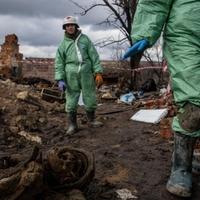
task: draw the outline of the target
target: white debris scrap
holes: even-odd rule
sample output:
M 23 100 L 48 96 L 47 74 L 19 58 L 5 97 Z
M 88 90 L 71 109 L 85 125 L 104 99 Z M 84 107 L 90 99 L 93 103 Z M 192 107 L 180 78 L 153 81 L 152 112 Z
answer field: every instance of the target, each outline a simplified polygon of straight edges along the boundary
M 39 144 L 42 144 L 42 140 L 41 137 L 40 137 L 36 135 L 34 135 L 30 133 L 24 131 L 20 131 L 19 133 L 18 131 L 18 135 L 19 135 L 25 138 L 30 141 L 35 142 Z
M 118 198 L 122 199 L 122 200 L 137 199 L 138 197 L 132 194 L 130 190 L 126 189 L 118 189 L 120 190 L 116 190 L 117 195 L 118 193 Z
M 160 122 L 160 120 L 164 118 L 168 113 L 168 109 L 166 108 L 162 109 L 142 109 L 140 110 L 131 117 L 131 121 L 132 120 L 143 122 L 152 123 L 156 124 Z

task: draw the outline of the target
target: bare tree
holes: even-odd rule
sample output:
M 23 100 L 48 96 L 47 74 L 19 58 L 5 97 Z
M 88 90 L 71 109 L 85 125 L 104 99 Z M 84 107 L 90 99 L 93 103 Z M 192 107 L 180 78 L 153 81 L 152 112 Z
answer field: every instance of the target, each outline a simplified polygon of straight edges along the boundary
M 110 12 L 107 17 L 103 21 L 99 22 L 99 26 L 101 24 L 105 24 L 109 26 L 117 28 L 121 33 L 122 33 L 123 37 L 116 40 L 113 38 L 105 38 L 97 43 L 95 44 L 101 47 L 104 47 L 116 43 L 119 45 L 123 44 L 128 42 L 131 47 L 132 43 L 131 36 L 132 24 L 133 18 L 135 13 L 138 0 L 98 0 L 98 4 L 97 2 L 93 2 L 92 4 L 87 7 L 85 7 L 79 4 L 74 0 L 69 0 L 77 6 L 82 10 L 81 15 L 85 15 L 92 10 L 97 7 L 101 7 L 108 8 Z M 142 56 L 142 53 L 135 56 L 136 57 L 130 59 L 130 65 L 131 69 L 134 69 L 137 67 Z M 135 79 L 135 75 L 132 70 L 131 77 L 131 86 L 132 88 Z
M 100 47 L 104 47 L 110 45 L 116 45 L 113 49 L 117 53 L 117 57 L 120 57 L 119 53 L 123 54 L 122 53 L 124 44 L 132 45 L 131 34 L 132 28 L 134 31 L 134 27 L 132 27 L 132 23 L 136 9 L 138 0 L 99 0 L 90 4 L 89 6 L 85 7 L 77 3 L 76 0 L 69 0 L 81 9 L 81 15 L 86 15 L 92 10 L 98 7 L 101 7 L 109 10 L 109 13 L 104 20 L 98 23 L 100 25 L 107 25 L 111 27 L 117 28 L 120 32 L 122 36 L 117 38 L 112 37 L 103 38 L 94 44 Z M 137 73 L 133 70 L 138 67 L 142 56 L 146 59 L 149 64 L 153 66 L 155 65 L 155 59 L 157 60 L 156 64 L 162 64 L 163 60 L 160 55 L 161 54 L 160 49 L 160 45 L 156 45 L 152 50 L 145 51 L 143 55 L 143 53 L 139 53 L 135 56 L 130 59 L 130 63 L 131 72 L 130 76 L 131 80 L 131 89 L 137 89 L 138 85 L 137 80 Z M 161 76 L 160 72 L 157 73 L 155 69 L 155 72 L 159 78 Z M 120 65 L 127 65 L 126 60 Z M 153 51 L 153 60 L 152 55 L 151 51 Z
M 123 38 L 116 40 L 112 39 L 106 40 L 104 40 L 98 45 L 105 46 L 115 43 L 127 42 L 128 41 L 130 45 L 132 45 L 131 36 L 130 38 L 131 30 L 132 20 L 134 16 L 137 3 L 137 0 L 99 0 L 98 3 L 94 2 L 90 5 L 87 7 L 85 7 L 79 4 L 74 0 L 69 0 L 77 6 L 82 10 L 81 15 L 85 15 L 96 7 L 102 7 L 107 8 L 110 10 L 110 14 L 104 19 L 104 21 L 99 22 L 99 26 L 101 24 L 105 24 L 112 27 L 116 28 L 122 33 L 123 37 Z

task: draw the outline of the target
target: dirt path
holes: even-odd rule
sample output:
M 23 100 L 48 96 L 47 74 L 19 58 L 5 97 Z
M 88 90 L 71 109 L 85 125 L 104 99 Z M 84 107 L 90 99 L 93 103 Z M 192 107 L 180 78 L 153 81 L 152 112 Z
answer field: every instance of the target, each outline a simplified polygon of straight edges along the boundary
M 69 139 L 68 143 L 85 149 L 94 152 L 96 160 L 96 176 L 94 182 L 90 185 L 89 192 L 87 191 L 88 199 L 95 199 L 99 200 L 108 199 L 117 199 L 115 190 L 126 188 L 130 190 L 138 199 L 145 200 L 171 200 L 180 199 L 170 194 L 164 189 L 170 172 L 170 163 L 173 145 L 171 141 L 161 138 L 158 131 L 160 126 L 130 121 L 129 118 L 133 115 L 133 110 L 123 112 L 109 115 L 106 115 L 105 126 L 99 129 L 94 130 L 90 130 L 86 127 L 75 135 L 74 137 Z M 198 176 L 194 183 L 194 194 L 191 199 L 197 200 L 200 196 L 198 181 Z M 106 105 L 98 109 L 102 111 L 112 110 L 112 105 Z
M 55 110 L 59 105 L 45 105 L 43 110 L 34 105 L 30 105 L 24 102 L 18 102 L 13 94 L 17 91 L 15 87 L 6 88 L 2 84 L 0 87 L 1 91 L 0 96 L 1 103 L 0 108 L 0 154 L 12 154 L 17 153 L 25 156 L 33 144 L 27 141 L 15 133 L 23 129 L 26 131 L 32 131 L 42 138 L 41 150 L 45 150 L 53 146 L 69 145 L 69 146 L 81 148 L 94 153 L 96 162 L 96 173 L 94 179 L 84 192 L 88 200 L 118 200 L 116 191 L 119 189 L 129 189 L 136 198 L 142 200 L 174 200 L 181 199 L 170 194 L 166 191 L 165 187 L 170 171 L 170 163 L 172 151 L 172 141 L 162 138 L 159 134 L 159 126 L 131 121 L 129 120 L 135 111 L 133 107 L 121 104 L 113 103 L 105 103 L 98 107 L 97 116 L 105 123 L 104 127 L 97 129 L 89 129 L 85 123 L 84 111 L 80 108 L 78 118 L 79 124 L 82 123 L 79 132 L 70 137 L 65 134 L 67 126 L 66 113 Z M 192 200 L 199 200 L 200 196 L 200 187 L 198 183 L 200 179 L 197 175 L 194 180 L 194 191 Z M 47 200 L 45 192 L 41 197 L 36 199 Z

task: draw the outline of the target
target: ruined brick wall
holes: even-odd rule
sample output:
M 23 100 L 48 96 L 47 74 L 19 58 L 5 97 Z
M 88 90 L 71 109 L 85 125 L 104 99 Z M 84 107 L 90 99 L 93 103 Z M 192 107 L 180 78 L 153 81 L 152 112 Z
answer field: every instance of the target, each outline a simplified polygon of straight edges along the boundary
M 9 78 L 11 76 L 16 74 L 13 73 L 21 73 L 21 62 L 23 58 L 23 54 L 19 53 L 19 49 L 18 38 L 15 34 L 5 35 L 5 42 L 1 45 L 0 58 L 0 74 L 2 74 L 4 76 Z
M 23 54 L 19 52 L 19 49 L 18 38 L 15 34 L 5 35 L 5 42 L 1 45 L 0 58 L 0 75 L 6 78 L 12 78 L 17 77 L 15 78 L 28 77 L 37 77 L 52 81 L 54 80 L 54 59 L 46 58 L 27 58 L 23 60 Z
M 23 60 L 23 67 L 22 69 L 23 77 L 36 77 L 44 79 L 51 81 L 54 81 L 54 59 L 52 58 L 34 58 L 30 57 L 32 58 L 27 58 Z M 103 78 L 104 76 L 104 82 L 108 84 L 111 83 L 117 83 L 119 78 L 121 77 L 125 77 L 126 79 L 130 79 L 131 74 L 130 69 L 128 62 L 124 63 L 119 62 L 115 61 L 102 61 L 101 63 L 104 69 Z M 163 75 L 162 69 L 146 69 L 141 71 L 135 72 L 136 77 L 135 81 L 136 81 L 138 86 L 142 85 L 145 81 L 151 78 L 153 78 L 157 84 L 158 83 L 163 79 L 164 82 L 167 82 L 168 76 L 165 72 Z M 143 65 L 140 67 L 148 67 L 149 65 L 145 66 Z M 159 76 L 164 76 L 162 77 Z
M 44 79 L 51 81 L 54 81 L 54 59 L 52 58 L 27 58 L 23 60 L 23 69 L 22 71 L 23 77 L 29 78 L 27 77 L 36 77 Z
M 45 79 L 50 81 L 54 81 L 54 58 L 27 58 L 23 59 L 23 54 L 19 53 L 19 48 L 18 39 L 15 34 L 5 36 L 5 42 L 1 45 L 0 60 L 0 74 L 7 75 L 4 77 L 9 78 L 13 73 L 13 68 L 15 73 L 16 68 L 21 70 L 21 76 L 27 78 L 32 77 Z M 126 79 L 130 79 L 130 76 L 133 75 L 130 70 L 129 62 L 106 61 L 101 61 L 101 63 L 104 68 L 104 72 L 103 74 L 105 83 L 109 83 L 109 82 L 113 83 L 118 81 L 119 77 L 125 77 Z M 154 78 L 157 84 L 158 83 L 161 75 L 162 75 L 161 70 L 153 70 L 147 69 L 147 70 L 136 72 L 135 81 L 139 86 L 145 81 L 150 78 Z M 146 62 L 142 64 L 150 65 Z
M 23 60 L 23 77 L 27 77 L 25 78 L 32 77 L 37 77 L 45 79 L 50 81 L 54 81 L 54 59 L 52 58 L 35 58 L 31 57 Z M 115 61 L 102 61 L 101 63 L 104 69 L 104 75 L 103 73 L 105 83 L 107 79 L 116 79 L 117 81 L 118 77 L 119 77 L 129 73 L 128 71 L 124 70 L 117 69 L 120 65 L 121 64 Z

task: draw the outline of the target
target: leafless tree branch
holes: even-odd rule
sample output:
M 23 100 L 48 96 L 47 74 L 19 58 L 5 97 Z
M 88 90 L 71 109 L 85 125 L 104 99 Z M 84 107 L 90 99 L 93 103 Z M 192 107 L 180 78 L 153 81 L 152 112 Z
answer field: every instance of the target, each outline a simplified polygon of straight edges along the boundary
M 119 30 L 121 34 L 119 38 L 117 40 L 113 37 L 108 37 L 96 42 L 95 45 L 96 45 L 102 48 L 109 45 L 115 45 L 113 44 L 119 45 L 117 50 L 118 52 L 120 46 L 122 52 L 122 44 L 127 43 L 129 43 L 129 45 L 132 45 L 131 34 L 132 31 L 134 31 L 134 27 L 132 27 L 132 22 L 135 13 L 138 0 L 99 0 L 86 7 L 82 6 L 77 3 L 76 4 L 76 0 L 69 0 L 82 10 L 81 15 L 85 15 L 92 10 L 98 7 L 103 7 L 108 9 L 110 13 L 106 16 L 104 20 L 98 23 L 100 25 L 104 24 L 110 27 L 114 27 L 118 30 Z M 137 68 L 140 60 L 142 56 L 142 53 L 140 53 L 135 56 L 135 57 L 130 59 L 130 65 L 131 69 Z M 147 61 L 151 63 L 151 65 L 154 65 L 154 61 L 150 53 L 146 51 L 144 55 Z M 131 74 L 131 82 L 134 83 L 136 82 L 136 74 Z M 160 53 L 158 50 L 155 55 L 157 57 L 158 61 L 159 63 L 160 61 Z
M 84 10 L 79 14 L 83 16 L 84 15 L 85 15 L 91 10 L 96 7 L 103 6 L 107 6 L 104 4 L 96 4 L 98 3 L 93 4 L 89 7 L 87 8 L 82 6 L 76 2 L 72 0 L 69 1 L 71 2 L 82 10 Z
M 126 38 L 125 37 L 119 40 L 113 40 L 115 39 L 111 37 L 109 38 L 105 38 L 99 41 L 95 42 L 95 46 L 97 46 L 101 48 L 103 48 L 103 47 L 111 45 L 115 43 L 121 44 L 128 39 Z

